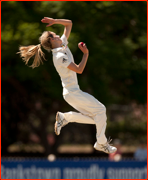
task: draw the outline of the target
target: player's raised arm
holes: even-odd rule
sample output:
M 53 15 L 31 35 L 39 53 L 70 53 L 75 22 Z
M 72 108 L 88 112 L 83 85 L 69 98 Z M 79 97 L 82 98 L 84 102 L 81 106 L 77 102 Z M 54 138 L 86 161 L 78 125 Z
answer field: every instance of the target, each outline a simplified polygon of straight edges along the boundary
M 86 65 L 87 60 L 88 58 L 89 52 L 85 44 L 81 42 L 78 44 L 78 46 L 83 53 L 83 56 L 81 61 L 78 66 L 77 64 L 76 64 L 72 62 L 70 64 L 67 68 L 68 68 L 73 71 L 79 74 L 83 74 L 82 73 Z
M 45 17 L 40 21 L 43 23 L 47 23 L 48 25 L 46 27 L 50 26 L 54 24 L 60 24 L 65 26 L 64 31 L 64 33 L 67 39 L 68 39 L 72 28 L 72 21 L 71 20 L 63 19 L 55 19 L 47 17 Z

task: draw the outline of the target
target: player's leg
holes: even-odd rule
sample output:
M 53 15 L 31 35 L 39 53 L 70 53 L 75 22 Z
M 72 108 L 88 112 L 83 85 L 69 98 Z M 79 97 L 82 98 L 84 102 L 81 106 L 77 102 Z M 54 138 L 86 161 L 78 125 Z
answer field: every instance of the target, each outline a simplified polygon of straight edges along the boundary
M 64 96 L 64 98 L 68 103 L 69 104 L 74 108 L 80 112 L 82 113 L 79 113 L 71 111 L 66 113 L 58 112 L 57 111 L 56 117 L 55 128 L 55 132 L 58 136 L 59 135 L 62 127 L 63 127 L 70 122 L 74 122 L 88 124 L 95 124 L 95 122 L 93 118 L 89 116 L 88 115 L 90 113 L 88 113 L 82 109 L 84 108 L 80 106 L 78 102 L 79 101 L 74 101 L 75 98 L 77 98 L 75 93 L 70 93 L 72 94 L 68 94 Z M 88 114 L 86 115 L 84 114 Z
M 64 97 L 65 100 L 72 106 L 76 109 L 81 112 L 81 116 L 85 116 L 84 115 L 89 117 L 89 119 L 94 119 L 94 121 L 96 125 L 97 133 L 96 138 L 97 136 L 97 142 L 94 147 L 96 148 L 94 149 L 105 151 L 103 152 L 110 153 L 116 151 L 116 148 L 115 148 L 111 146 L 107 143 L 107 139 L 105 135 L 106 125 L 106 110 L 105 106 L 101 103 L 95 98 L 89 94 L 82 91 L 77 91 L 79 92 L 69 94 Z M 76 122 L 76 121 L 74 117 L 73 118 L 74 114 L 70 113 L 69 113 L 67 117 L 67 119 L 70 122 Z M 84 123 L 85 121 L 82 120 L 83 118 L 79 118 L 78 117 L 77 122 L 82 123 Z M 86 121 L 86 124 L 87 123 L 87 119 Z M 64 115 L 66 114 L 64 113 L 63 113 Z M 85 119 L 87 118 L 84 117 L 84 118 Z M 66 119 L 66 116 L 65 117 Z M 70 120 L 71 118 L 71 121 Z
M 55 128 L 55 132 L 58 136 L 60 134 L 61 128 L 68 124 L 68 123 L 73 122 L 79 123 L 90 124 L 95 124 L 95 122 L 93 118 L 85 115 L 84 114 L 71 111 L 69 112 L 64 113 L 60 112 L 57 112 L 56 117 Z M 81 111 L 81 108 L 79 107 L 77 107 L 73 105 L 74 108 L 80 111 Z
M 61 128 L 68 124 L 70 122 L 74 122 L 88 124 L 95 124 L 94 120 L 93 119 L 93 118 L 86 116 L 80 113 L 70 111 L 70 112 L 65 113 L 57 112 L 56 117 L 55 128 L 55 132 L 58 136 L 60 134 Z
M 71 111 L 70 112 L 64 113 L 63 114 L 65 118 L 68 122 L 73 122 L 87 124 L 95 124 L 95 122 L 93 118 L 85 115 L 84 114 Z
M 89 94 L 82 91 L 78 91 L 77 93 L 71 93 L 65 96 L 64 97 L 65 100 L 73 107 L 81 113 L 70 113 L 72 112 L 67 113 L 63 113 L 63 114 L 68 122 L 74 122 L 90 124 L 96 124 L 97 134 L 97 141 L 101 143 L 102 144 L 106 142 L 107 140 L 105 136 L 106 122 L 106 110 L 105 106 L 101 103 L 95 98 Z

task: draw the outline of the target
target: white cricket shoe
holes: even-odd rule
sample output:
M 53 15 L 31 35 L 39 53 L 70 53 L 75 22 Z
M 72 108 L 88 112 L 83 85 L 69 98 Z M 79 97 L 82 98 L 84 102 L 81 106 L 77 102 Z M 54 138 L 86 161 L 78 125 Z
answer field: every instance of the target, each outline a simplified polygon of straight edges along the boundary
M 55 127 L 55 131 L 56 135 L 59 135 L 62 127 L 64 127 L 67 123 L 68 125 L 68 121 L 66 120 L 65 119 L 63 113 L 59 112 L 57 112 L 56 117 Z
M 99 151 L 102 151 L 109 154 L 112 153 L 113 153 L 117 151 L 117 148 L 110 145 L 109 143 L 112 141 L 110 140 L 104 144 L 100 144 L 97 142 L 95 143 L 94 148 Z

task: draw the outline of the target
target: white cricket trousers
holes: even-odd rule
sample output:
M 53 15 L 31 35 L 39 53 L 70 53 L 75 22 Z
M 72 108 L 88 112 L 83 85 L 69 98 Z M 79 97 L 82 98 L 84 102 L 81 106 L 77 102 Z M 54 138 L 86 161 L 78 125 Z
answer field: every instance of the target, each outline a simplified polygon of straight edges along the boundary
M 80 90 L 64 95 L 64 100 L 74 108 L 80 112 L 80 113 L 69 111 L 71 112 L 63 113 L 65 118 L 68 122 L 74 122 L 88 124 L 95 124 L 96 126 L 97 133 L 96 135 L 97 141 L 99 144 L 103 144 L 107 142 L 107 139 L 105 135 L 106 125 L 107 124 L 106 121 L 107 120 L 106 115 L 106 110 L 105 106 L 101 103 L 95 98 L 91 95 L 87 93 Z

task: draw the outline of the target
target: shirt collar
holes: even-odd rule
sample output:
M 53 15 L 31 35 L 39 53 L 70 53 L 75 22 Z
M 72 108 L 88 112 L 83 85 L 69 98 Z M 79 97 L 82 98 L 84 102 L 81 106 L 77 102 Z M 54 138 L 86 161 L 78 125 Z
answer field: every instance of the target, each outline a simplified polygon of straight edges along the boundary
M 64 51 L 65 50 L 65 46 L 63 44 L 62 47 L 60 47 L 52 49 L 52 53 L 53 51 L 54 53 L 60 51 Z
M 59 47 L 51 50 L 53 51 L 51 52 L 55 52 L 53 53 L 60 51 L 64 50 L 63 49 L 63 47 Z

